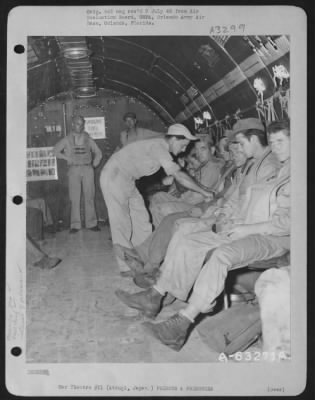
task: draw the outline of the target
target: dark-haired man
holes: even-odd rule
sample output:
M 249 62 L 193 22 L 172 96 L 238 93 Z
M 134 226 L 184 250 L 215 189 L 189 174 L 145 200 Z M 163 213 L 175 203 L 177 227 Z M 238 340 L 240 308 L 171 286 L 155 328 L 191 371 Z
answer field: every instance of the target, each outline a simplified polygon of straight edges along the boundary
M 245 187 L 245 189 L 252 184 L 259 182 L 261 183 L 269 179 L 270 177 L 275 176 L 280 166 L 278 161 L 268 145 L 267 137 L 265 127 L 259 119 L 253 118 L 248 118 L 246 119 L 242 119 L 235 123 L 233 127 L 233 131 L 236 141 L 240 144 L 241 148 L 249 160 L 251 158 L 253 159 L 253 163 L 247 175 L 240 188 L 240 195 L 244 194 L 243 188 Z
M 151 234 L 152 228 L 147 210 L 142 197 L 135 185 L 135 180 L 145 176 L 151 176 L 162 167 L 168 176 L 173 176 L 180 184 L 189 189 L 197 192 L 210 199 L 211 194 L 194 181 L 189 175 L 182 171 L 177 163 L 173 161 L 171 154 L 176 155 L 185 150 L 189 142 L 196 139 L 184 125 L 175 124 L 170 126 L 165 138 L 158 138 L 131 143 L 112 155 L 101 172 L 100 181 L 102 192 L 107 206 L 114 248 L 122 275 L 126 275 L 130 269 L 124 261 L 124 256 L 116 244 L 129 248 L 141 243 Z
M 242 151 L 243 151 L 248 160 L 248 167 L 237 190 L 232 195 L 222 211 L 220 217 L 216 220 L 226 220 L 232 215 L 236 215 L 241 213 L 244 202 L 246 190 L 252 185 L 258 183 L 263 183 L 267 181 L 272 177 L 276 176 L 280 167 L 279 162 L 268 145 L 266 131 L 264 126 L 260 120 L 255 118 L 249 118 L 245 119 L 242 119 L 236 122 L 233 127 L 232 139 L 238 142 Z

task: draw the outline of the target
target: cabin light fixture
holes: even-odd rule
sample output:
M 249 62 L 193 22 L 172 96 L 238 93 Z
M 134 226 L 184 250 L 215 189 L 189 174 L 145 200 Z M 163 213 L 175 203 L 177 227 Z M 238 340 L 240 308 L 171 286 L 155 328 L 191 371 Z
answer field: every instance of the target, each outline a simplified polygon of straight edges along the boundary
M 96 91 L 95 87 L 91 87 L 85 86 L 87 87 L 80 87 L 74 90 L 74 92 L 77 98 L 87 98 L 96 96 Z
M 88 57 L 90 53 L 90 50 L 87 48 L 83 46 L 71 46 L 73 47 L 68 47 L 63 49 L 62 52 L 63 56 L 67 59 L 76 60 Z

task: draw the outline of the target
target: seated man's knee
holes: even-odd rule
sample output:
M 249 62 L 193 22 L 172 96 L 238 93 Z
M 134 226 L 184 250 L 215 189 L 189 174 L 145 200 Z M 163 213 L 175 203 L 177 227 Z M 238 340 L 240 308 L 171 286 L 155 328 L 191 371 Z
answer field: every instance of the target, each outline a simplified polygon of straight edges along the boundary
M 223 265 L 230 266 L 233 264 L 233 252 L 230 246 L 228 245 L 222 245 L 213 250 L 212 254 L 210 254 L 210 258 L 209 259 L 213 261 L 214 260 L 218 262 Z

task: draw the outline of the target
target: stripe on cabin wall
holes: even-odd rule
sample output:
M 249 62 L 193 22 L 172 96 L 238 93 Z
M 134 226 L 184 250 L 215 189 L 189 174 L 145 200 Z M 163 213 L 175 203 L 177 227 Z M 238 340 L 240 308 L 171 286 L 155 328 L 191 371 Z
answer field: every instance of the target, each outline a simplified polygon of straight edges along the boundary
M 198 107 L 204 106 L 204 97 L 209 104 L 221 96 L 232 90 L 234 88 L 247 79 L 253 76 L 263 69 L 285 55 L 290 51 L 290 42 L 284 35 L 275 40 L 278 50 L 275 50 L 271 44 L 267 42 L 266 47 L 269 53 L 264 52 L 264 56 L 262 59 L 255 53 L 247 58 L 236 67 L 228 73 L 219 81 L 207 89 L 202 96 L 195 98 L 193 103 L 191 103 L 181 112 L 175 118 L 177 122 L 182 122 L 188 119 L 193 114 L 200 111 Z M 243 71 L 244 75 L 240 73 L 240 69 Z

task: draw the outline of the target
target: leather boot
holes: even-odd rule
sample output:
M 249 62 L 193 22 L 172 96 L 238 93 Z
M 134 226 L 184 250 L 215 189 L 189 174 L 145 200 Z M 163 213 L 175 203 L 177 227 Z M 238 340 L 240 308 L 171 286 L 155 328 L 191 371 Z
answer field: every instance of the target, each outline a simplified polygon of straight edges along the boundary
M 134 273 L 135 275 L 139 273 L 141 274 L 142 273 L 143 275 L 143 263 L 139 260 L 134 259 L 136 258 L 130 258 L 126 256 L 125 257 L 125 261 L 126 263 L 133 272 L 134 270 Z
M 151 288 L 156 282 L 156 278 L 150 274 L 137 273 L 133 280 L 133 282 L 139 287 L 145 289 Z
M 149 273 L 149 272 L 143 272 L 145 271 L 138 272 L 133 280 L 136 285 L 141 288 L 147 289 L 153 286 L 156 282 L 160 274 L 160 269 L 156 268 Z
M 133 294 L 131 294 L 120 289 L 115 292 L 118 298 L 125 304 L 129 307 L 139 310 L 148 318 L 154 318 L 160 312 L 163 296 L 153 288 L 148 289 L 148 290 L 140 292 Z
M 192 323 L 189 319 L 179 313 L 177 313 L 168 319 L 162 322 L 154 324 L 154 323 L 147 322 L 143 324 L 146 330 L 153 336 L 161 342 L 176 351 L 180 350 L 184 344 L 187 338 L 189 329 Z

